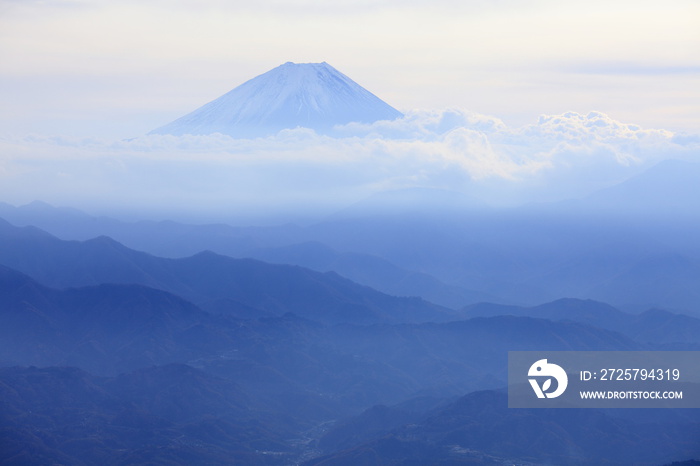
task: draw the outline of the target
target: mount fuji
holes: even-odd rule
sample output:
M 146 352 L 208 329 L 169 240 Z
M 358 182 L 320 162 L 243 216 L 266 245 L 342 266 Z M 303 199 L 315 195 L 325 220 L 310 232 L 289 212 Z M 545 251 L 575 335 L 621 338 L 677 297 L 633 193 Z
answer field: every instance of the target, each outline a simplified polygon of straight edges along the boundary
M 240 138 L 258 137 L 273 134 L 283 129 L 301 127 L 310 128 L 321 134 L 328 134 L 335 126 L 353 122 L 370 123 L 381 120 L 391 120 L 401 117 L 401 113 L 325 62 L 299 64 L 288 62 L 242 84 L 217 99 L 162 127 L 153 130 L 148 134 L 170 134 L 175 135 L 220 133 Z

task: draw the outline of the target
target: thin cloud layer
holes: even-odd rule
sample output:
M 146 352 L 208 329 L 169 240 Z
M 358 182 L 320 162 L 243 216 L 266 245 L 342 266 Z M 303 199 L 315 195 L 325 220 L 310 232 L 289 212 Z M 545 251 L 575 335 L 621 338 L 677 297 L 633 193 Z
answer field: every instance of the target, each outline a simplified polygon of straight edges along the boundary
M 536 123 L 512 129 L 497 118 L 455 109 L 440 111 L 413 111 L 401 119 L 368 125 L 352 124 L 337 128 L 332 136 L 323 136 L 304 128 L 285 130 L 268 138 L 236 139 L 223 135 L 195 136 L 150 135 L 122 141 L 36 137 L 0 140 L 3 155 L 0 159 L 1 196 L 7 201 L 20 204 L 36 199 L 94 209 L 117 208 L 210 213 L 299 209 L 337 209 L 379 191 L 420 186 L 458 191 L 491 204 L 507 204 L 578 197 L 620 181 L 665 158 L 697 159 L 700 138 L 693 135 L 676 135 L 666 130 L 648 129 L 618 121 L 602 113 L 543 115 Z

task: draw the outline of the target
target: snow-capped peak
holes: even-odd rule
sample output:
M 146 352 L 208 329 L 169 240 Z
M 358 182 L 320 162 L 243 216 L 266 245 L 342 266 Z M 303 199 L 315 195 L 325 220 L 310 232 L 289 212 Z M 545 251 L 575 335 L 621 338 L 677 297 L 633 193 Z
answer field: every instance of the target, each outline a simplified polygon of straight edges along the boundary
M 321 133 L 329 132 L 334 126 L 355 122 L 369 123 L 379 120 L 392 120 L 403 115 L 398 111 L 325 62 L 300 64 L 288 62 L 242 84 L 219 98 L 168 124 L 151 132 L 157 134 L 203 134 L 220 133 L 240 137 L 255 137 L 271 134 L 285 128 L 306 127 Z

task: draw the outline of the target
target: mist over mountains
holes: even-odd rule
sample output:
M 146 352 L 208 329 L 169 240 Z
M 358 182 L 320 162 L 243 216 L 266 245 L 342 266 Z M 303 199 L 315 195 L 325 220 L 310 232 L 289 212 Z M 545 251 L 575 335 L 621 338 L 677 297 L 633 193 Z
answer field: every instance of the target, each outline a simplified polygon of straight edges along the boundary
M 306 267 L 321 272 L 333 272 L 391 295 L 418 296 L 454 310 L 481 301 L 531 306 L 562 298 L 596 299 L 635 313 L 657 308 L 696 315 L 700 274 L 700 251 L 693 233 L 698 226 L 697 198 L 686 195 L 694 189 L 697 165 L 678 161 L 667 161 L 613 188 L 608 188 L 583 199 L 566 203 L 537 204 L 510 209 L 495 209 L 472 203 L 462 195 L 430 189 L 387 192 L 303 226 L 295 223 L 264 227 L 235 227 L 223 224 L 199 225 L 170 222 L 126 222 L 36 203 L 21 207 L 0 206 L 0 215 L 20 225 L 37 225 L 65 239 L 83 240 L 101 235 L 112 237 L 128 246 L 160 256 L 183 258 L 208 250 L 224 255 Z M 641 193 L 649 193 L 654 202 L 645 203 Z M 54 281 L 62 275 L 44 271 Z M 643 204 L 647 207 L 634 210 L 626 206 Z M 52 283 L 61 286 L 77 284 L 63 281 Z M 200 260 L 188 259 L 193 265 Z
M 558 204 L 504 210 L 465 205 L 448 193 L 425 190 L 397 193 L 376 197 L 312 224 L 264 227 L 123 221 L 41 203 L 0 207 L 0 309 L 5 323 L 0 334 L 0 388 L 3 392 L 2 429 L 11 434 L 2 460 L 10 464 L 37 464 L 59 460 L 68 464 L 129 464 L 159 461 L 262 464 L 355 464 L 371 456 L 373 465 L 405 461 L 452 464 L 542 464 L 664 464 L 697 456 L 700 421 L 692 410 L 633 414 L 584 410 L 559 415 L 555 410 L 512 411 L 504 406 L 508 350 L 699 350 L 700 346 L 693 268 L 698 256 L 692 231 L 697 225 L 692 215 L 678 215 L 662 226 L 635 215 L 620 217 L 582 207 L 585 199 L 564 214 Z M 649 289 L 634 295 L 636 306 L 630 306 L 624 286 Z M 553 450 L 541 447 L 534 437 L 561 445 Z M 600 290 L 610 290 L 614 299 L 598 302 Z M 537 437 L 518 434 L 538 430 Z
M 699 138 L 620 122 L 600 112 L 543 115 L 536 123 L 513 129 L 497 118 L 459 110 L 399 112 L 326 63 L 296 64 L 289 62 L 255 78 L 189 114 L 142 137 L 119 141 L 74 140 L 36 136 L 0 139 L 0 218 L 0 464 L 258 464 L 262 465 L 461 464 L 663 465 L 700 458 L 700 415 L 693 409 L 513 409 L 506 406 L 509 351 L 700 351 L 700 206 L 697 194 Z
M 669 159 L 693 164 L 700 148 L 699 139 L 623 123 L 599 112 L 556 114 L 522 127 L 510 127 L 497 118 L 457 109 L 437 111 L 407 111 L 403 117 L 366 124 L 350 123 L 336 128 L 336 135 L 320 134 L 309 128 L 283 129 L 269 136 L 243 140 L 222 134 L 186 135 L 152 134 L 119 141 L 39 136 L 0 138 L 5 176 L 0 188 L 3 201 L 20 206 L 38 199 L 103 215 L 141 219 L 179 220 L 188 223 L 231 223 L 239 225 L 266 225 L 325 217 L 382 192 L 421 189 L 458 193 L 468 206 L 513 207 L 529 203 L 547 203 L 584 198 L 604 188 L 612 187 Z

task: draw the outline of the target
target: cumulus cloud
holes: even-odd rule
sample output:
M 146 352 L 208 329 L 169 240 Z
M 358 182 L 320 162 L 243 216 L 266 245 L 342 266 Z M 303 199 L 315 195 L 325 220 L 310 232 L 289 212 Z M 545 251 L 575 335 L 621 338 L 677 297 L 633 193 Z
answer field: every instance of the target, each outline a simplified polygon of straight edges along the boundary
M 39 199 L 91 209 L 99 206 L 167 208 L 216 213 L 241 209 L 284 209 L 296 206 L 338 208 L 381 190 L 415 187 L 443 188 L 466 193 L 492 203 L 511 203 L 535 200 L 552 200 L 580 196 L 624 179 L 665 158 L 691 159 L 699 154 L 700 138 L 693 135 L 675 135 L 662 129 L 644 129 L 636 125 L 623 123 L 599 112 L 544 115 L 535 123 L 512 129 L 497 118 L 455 109 L 440 111 L 414 111 L 395 121 L 382 121 L 369 125 L 351 124 L 335 128 L 334 135 L 319 135 L 308 129 L 284 130 L 271 137 L 252 139 L 234 139 L 225 135 L 191 136 L 150 135 L 122 141 L 33 136 L 0 140 L 0 195 L 8 202 L 21 203 Z
M 458 109 L 448 109 L 440 111 L 435 110 L 421 111 L 416 110 L 407 112 L 403 118 L 391 121 L 379 121 L 372 124 L 351 123 L 347 125 L 336 127 L 336 136 L 341 137 L 353 136 L 366 137 L 370 136 L 390 139 L 429 140 L 437 140 L 442 136 L 455 129 L 468 129 L 488 133 L 492 133 L 498 130 L 506 130 L 506 125 L 498 118 Z

